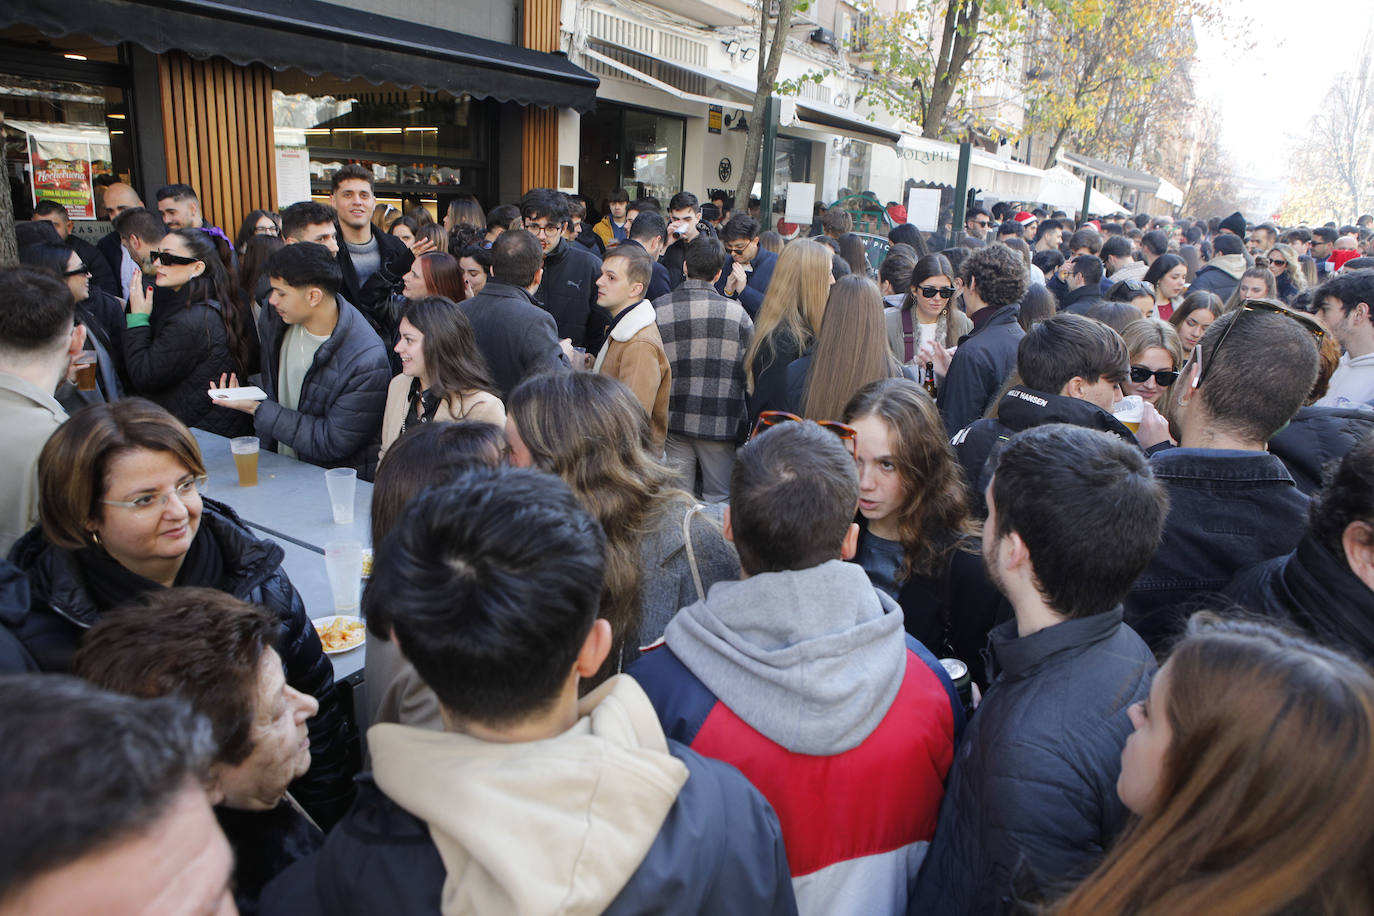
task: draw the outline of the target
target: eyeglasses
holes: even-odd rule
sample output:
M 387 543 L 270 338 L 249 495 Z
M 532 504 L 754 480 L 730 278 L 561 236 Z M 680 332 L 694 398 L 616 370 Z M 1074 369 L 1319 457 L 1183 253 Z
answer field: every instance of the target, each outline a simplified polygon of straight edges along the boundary
M 929 299 L 938 296 L 943 299 L 950 300 L 956 291 L 954 287 L 919 286 L 918 288 L 921 295 Z
M 1174 370 L 1152 370 L 1143 366 L 1131 365 L 1130 370 L 1130 381 L 1134 384 L 1144 384 L 1153 376 L 1157 384 L 1163 387 L 1169 387 L 1176 381 L 1180 373 Z
M 150 255 L 150 260 L 155 263 L 160 263 L 167 266 L 186 266 L 200 262 L 199 258 L 176 255 L 165 251 L 155 251 Z
M 204 486 L 209 477 L 203 475 L 190 478 L 176 485 L 172 491 L 159 494 L 145 494 L 131 501 L 99 500 L 104 504 L 129 509 L 139 513 L 157 507 L 159 510 L 166 506 L 173 492 L 183 504 L 188 498 L 196 494 L 200 488 Z
M 973 224 L 981 228 L 987 228 L 990 224 L 990 220 L 974 220 Z
M 541 225 L 529 223 L 525 223 L 525 229 L 530 232 L 539 236 L 547 236 L 561 233 L 562 227 L 558 225 L 554 224 Z
M 761 413 L 750 435 L 751 439 L 774 426 L 787 422 L 805 422 L 803 418 L 786 411 L 766 410 Z M 853 456 L 857 459 L 857 432 L 853 427 L 834 421 L 817 421 L 817 425 L 835 434 L 845 443 Z
M 749 244 L 746 244 L 742 246 L 724 246 L 727 253 L 733 256 L 741 256 L 748 250 Z
M 1268 312 L 1287 316 L 1297 322 L 1313 335 L 1320 346 L 1325 336 L 1325 328 L 1314 318 L 1281 305 L 1266 300 L 1246 299 L 1238 307 L 1236 316 L 1225 329 L 1211 351 L 1211 360 L 1207 365 L 1202 367 L 1198 375 L 1194 380 L 1193 388 L 1201 384 L 1230 332 L 1239 322 L 1243 314 L 1249 312 Z
M 88 275 L 90 272 L 88 265 L 83 262 L 74 269 L 65 271 L 63 274 L 64 277 L 71 277 L 75 276 Z
M 255 228 L 255 235 L 277 236 L 279 235 L 279 231 L 275 225 L 269 225 L 267 226 L 259 226 Z

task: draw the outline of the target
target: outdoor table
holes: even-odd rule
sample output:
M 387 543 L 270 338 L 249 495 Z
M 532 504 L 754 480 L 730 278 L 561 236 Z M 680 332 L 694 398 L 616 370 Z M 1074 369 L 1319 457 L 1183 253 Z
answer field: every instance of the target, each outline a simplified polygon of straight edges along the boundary
M 370 510 L 372 484 L 360 479 L 356 485 L 354 519 L 352 525 L 334 525 L 324 474 L 326 469 L 264 450 L 259 455 L 259 485 L 240 488 L 228 438 L 199 429 L 191 429 L 200 447 L 209 479 L 205 494 L 233 509 L 252 530 L 282 547 L 285 553 L 283 567 L 304 602 L 307 614 L 313 619 L 336 613 L 324 561 L 324 546 L 331 541 L 356 541 L 367 547 L 370 543 Z M 363 669 L 366 646 L 331 656 L 336 681 L 346 680 Z

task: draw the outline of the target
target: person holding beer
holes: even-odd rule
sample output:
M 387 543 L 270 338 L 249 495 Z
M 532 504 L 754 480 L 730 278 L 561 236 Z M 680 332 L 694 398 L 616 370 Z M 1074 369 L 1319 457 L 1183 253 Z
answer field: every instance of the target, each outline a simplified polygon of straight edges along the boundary
M 278 620 L 277 648 L 284 659 L 287 684 L 319 701 L 319 712 L 309 722 L 312 763 L 308 775 L 292 784 L 292 794 L 322 827 L 327 827 L 345 812 L 353 794 L 345 737 L 345 716 L 334 688 L 331 665 L 294 587 L 281 567 L 283 549 L 253 535 L 230 509 L 201 495 L 207 475 L 198 446 L 190 431 L 166 410 L 143 398 L 85 406 L 54 432 L 39 456 L 39 525 L 15 544 L 10 560 L 27 574 L 31 591 L 31 607 L 9 627 L 42 671 L 67 672 L 84 633 L 112 610 L 150 591 L 177 586 L 213 588 L 267 608 Z

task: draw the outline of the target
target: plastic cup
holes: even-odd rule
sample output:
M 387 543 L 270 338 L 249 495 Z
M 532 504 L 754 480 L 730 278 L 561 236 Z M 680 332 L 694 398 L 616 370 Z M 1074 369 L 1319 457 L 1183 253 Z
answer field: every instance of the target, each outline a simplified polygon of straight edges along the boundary
M 336 613 L 357 615 L 360 607 L 361 585 L 364 549 L 359 542 L 331 542 L 325 545 L 325 562 Z
M 98 357 L 94 351 L 84 351 L 73 358 L 72 362 L 75 369 L 76 387 L 81 391 L 92 391 L 96 389 L 96 373 Z
M 1144 398 L 1132 395 L 1125 398 L 1114 405 L 1113 412 L 1114 417 L 1133 433 L 1138 433 L 1139 425 L 1144 415 Z
M 574 369 L 582 370 L 588 368 L 586 348 L 580 347 L 572 347 L 573 352 L 572 365 Z
M 258 471 L 260 443 L 258 437 L 238 437 L 230 440 L 231 450 L 238 476 L 239 486 L 244 487 L 256 486 L 258 482 Z
M 345 525 L 352 524 L 354 519 L 354 500 L 357 477 L 357 470 L 350 468 L 326 469 L 325 477 L 333 513 L 333 520 L 336 525 Z

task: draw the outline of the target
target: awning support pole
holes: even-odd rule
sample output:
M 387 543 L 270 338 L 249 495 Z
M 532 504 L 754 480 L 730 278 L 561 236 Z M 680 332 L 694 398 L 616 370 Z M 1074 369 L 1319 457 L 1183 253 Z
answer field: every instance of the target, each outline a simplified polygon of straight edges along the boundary
M 971 143 L 966 141 L 959 144 L 959 161 L 958 165 L 956 187 L 954 196 L 953 229 L 953 238 L 952 245 L 957 245 L 964 235 L 965 219 L 971 159 Z
M 1089 210 L 1091 193 L 1095 185 L 1095 176 L 1087 175 L 1084 180 L 1084 190 L 1079 223 L 1087 222 L 1089 218 Z
M 775 149 L 778 130 L 779 110 L 779 99 L 771 94 L 765 102 L 764 117 L 764 130 L 762 156 L 760 207 L 761 231 L 773 229 L 773 190 L 776 161 Z

